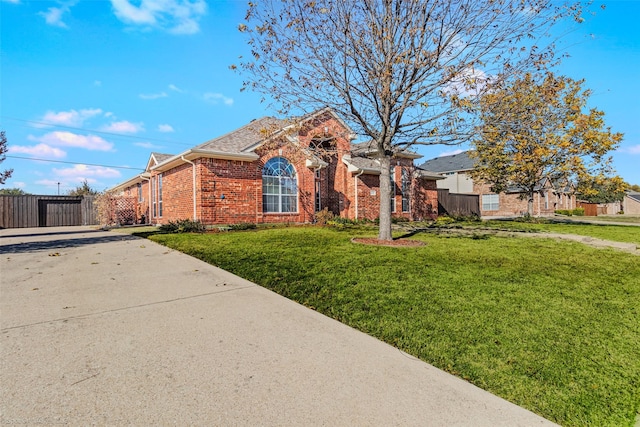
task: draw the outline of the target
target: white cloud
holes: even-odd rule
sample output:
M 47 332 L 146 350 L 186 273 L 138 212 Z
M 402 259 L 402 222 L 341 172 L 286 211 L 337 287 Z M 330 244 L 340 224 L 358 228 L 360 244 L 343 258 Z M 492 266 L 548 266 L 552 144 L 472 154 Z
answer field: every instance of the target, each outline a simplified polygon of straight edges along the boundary
M 159 146 L 153 144 L 149 142 L 137 142 L 133 145 L 147 149 L 159 149 L 163 147 Z
M 46 134 L 40 137 L 37 137 L 30 135 L 27 138 L 32 141 L 36 141 L 51 146 L 69 147 L 80 148 L 96 151 L 112 151 L 113 147 L 113 144 L 98 136 L 92 135 L 81 135 L 66 131 L 55 131 Z
M 150 100 L 161 98 L 168 97 L 168 94 L 165 92 L 160 92 L 162 93 L 152 94 L 139 94 L 139 96 L 141 99 Z
M 635 145 L 627 147 L 622 147 L 618 149 L 619 152 L 631 154 L 633 155 L 640 154 L 640 144 L 636 144 L 638 145 Z
M 158 127 L 158 131 L 165 133 L 169 133 L 174 132 L 174 128 L 171 125 L 167 124 L 160 124 Z
M 15 4 L 19 4 L 20 2 L 20 0 L 2 0 L 2 2 L 5 2 Z
M 122 121 L 114 122 L 109 125 L 103 127 L 102 130 L 107 132 L 128 133 L 137 133 L 141 131 L 144 131 L 144 127 L 143 123 L 134 123 L 124 120 L 126 121 Z
M 67 111 L 53 112 L 55 111 L 47 111 L 41 121 L 54 125 L 73 126 L 75 127 L 82 126 L 85 121 L 102 113 L 102 110 L 98 108 L 92 108 L 88 109 L 82 109 L 78 111 L 74 109 Z
M 18 181 L 12 181 L 11 183 L 11 187 L 16 188 L 24 188 L 28 185 L 24 182 Z
M 70 12 L 70 8 L 75 5 L 77 1 L 69 1 L 61 4 L 59 7 L 52 7 L 48 8 L 46 12 L 39 12 L 38 14 L 44 17 L 47 24 L 49 25 L 56 26 L 62 28 L 69 28 L 62 20 L 65 13 Z
M 90 166 L 82 164 L 67 168 L 60 168 L 62 169 L 53 168 L 53 174 L 57 177 L 74 181 L 82 181 L 86 179 L 89 183 L 96 182 L 96 179 L 109 178 L 117 178 L 121 176 L 121 173 L 117 170 L 112 168 L 99 166 Z
M 461 149 L 456 149 L 454 150 L 441 152 L 438 156 L 439 157 L 449 156 L 459 154 L 465 151 Z
M 207 11 L 207 5 L 205 0 L 142 0 L 138 1 L 139 5 L 132 4 L 129 0 L 111 0 L 115 15 L 124 23 L 142 27 L 143 29 L 156 28 L 164 29 L 175 34 L 193 34 L 200 31 L 198 21 Z
M 183 90 L 179 88 L 173 84 L 170 84 L 168 87 L 170 90 L 175 91 L 179 93 L 184 93 L 184 90 Z
M 55 158 L 63 158 L 66 156 L 66 152 L 60 149 L 56 148 L 44 143 L 33 146 L 24 146 L 12 145 L 8 148 L 10 153 L 17 153 L 26 154 L 34 157 Z
M 67 184 L 59 181 L 47 179 L 41 179 L 43 180 L 38 180 L 34 183 L 44 186 L 56 188 L 60 183 L 63 187 Z
M 234 101 L 233 99 L 225 96 L 223 95 L 224 94 L 207 92 L 203 95 L 203 99 L 207 102 L 214 104 L 218 104 L 221 100 L 225 105 L 232 105 Z

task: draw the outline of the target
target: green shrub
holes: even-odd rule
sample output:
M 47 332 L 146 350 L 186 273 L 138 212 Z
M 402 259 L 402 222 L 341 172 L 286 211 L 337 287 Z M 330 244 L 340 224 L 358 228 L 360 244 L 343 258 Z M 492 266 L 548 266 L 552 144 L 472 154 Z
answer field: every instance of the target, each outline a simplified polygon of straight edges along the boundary
M 245 230 L 256 229 L 257 227 L 258 226 L 254 223 L 243 222 L 245 223 L 241 223 L 233 224 L 229 225 L 229 229 L 235 231 Z
M 392 217 L 391 220 L 392 224 L 396 224 L 409 222 L 409 219 L 405 217 L 398 216 L 396 217 Z
M 571 216 L 573 215 L 573 211 L 571 210 L 555 210 L 555 213 L 560 215 Z
M 573 209 L 572 213 L 576 216 L 584 216 L 585 211 L 584 208 L 575 208 L 577 209 Z
M 457 221 L 453 218 L 446 215 L 444 215 L 438 217 L 435 222 L 436 225 L 442 225 L 451 224 Z
M 198 220 L 182 219 L 183 220 L 170 221 L 166 224 L 161 225 L 159 228 L 161 232 L 168 233 L 203 233 L 207 230 L 204 224 Z

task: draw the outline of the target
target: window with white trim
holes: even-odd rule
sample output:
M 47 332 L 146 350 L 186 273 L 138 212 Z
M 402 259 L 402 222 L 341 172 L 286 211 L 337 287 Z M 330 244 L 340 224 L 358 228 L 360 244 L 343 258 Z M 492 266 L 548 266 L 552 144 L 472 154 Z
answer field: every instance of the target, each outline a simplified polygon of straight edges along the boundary
M 396 202 L 395 197 L 396 193 L 395 178 L 395 167 L 392 166 L 390 170 L 390 199 L 391 197 L 390 203 L 390 207 L 391 213 L 395 213 L 396 211 Z
M 485 211 L 495 211 L 499 210 L 499 195 L 497 194 L 484 194 L 486 195 L 482 195 L 482 210 Z
M 143 202 L 142 184 L 140 183 L 137 184 L 138 202 Z
M 152 177 L 151 180 L 151 189 L 152 209 L 152 215 L 154 218 L 157 217 L 157 213 L 156 192 L 156 177 Z
M 163 188 L 162 181 L 162 174 L 159 174 L 158 177 L 158 216 L 161 217 L 163 216 L 163 197 L 162 192 Z
M 263 212 L 268 213 L 293 213 L 297 212 L 297 204 L 298 194 L 296 171 L 292 164 L 286 159 L 282 157 L 274 157 L 265 164 L 262 174 L 263 186 Z
M 401 183 L 402 199 L 402 212 L 407 213 L 405 212 L 410 212 L 410 185 L 411 183 L 408 169 L 402 169 Z

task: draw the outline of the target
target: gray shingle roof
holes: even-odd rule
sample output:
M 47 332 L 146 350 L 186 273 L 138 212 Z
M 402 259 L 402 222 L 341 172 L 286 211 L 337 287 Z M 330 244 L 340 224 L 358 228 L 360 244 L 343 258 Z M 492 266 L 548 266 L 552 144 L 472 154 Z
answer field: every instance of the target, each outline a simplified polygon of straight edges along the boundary
M 476 161 L 468 156 L 468 151 L 457 154 L 439 157 L 429 160 L 420 165 L 419 168 L 433 172 L 441 173 L 450 172 L 454 172 L 472 170 Z
M 171 154 L 166 154 L 154 152 L 151 153 L 151 154 L 155 159 L 158 163 L 162 163 L 165 160 L 172 157 L 174 156 Z
M 363 157 L 356 156 L 352 156 L 348 162 L 361 169 L 366 169 L 381 170 L 379 162 L 374 159 Z
M 628 192 L 627 195 L 630 198 L 636 201 L 640 202 L 640 192 Z
M 195 149 L 211 150 L 224 152 L 235 153 L 241 152 L 247 148 L 265 139 L 269 134 L 281 129 L 286 126 L 288 122 L 271 117 L 265 117 L 254 120 L 238 129 L 221 136 L 217 137 L 195 147 Z

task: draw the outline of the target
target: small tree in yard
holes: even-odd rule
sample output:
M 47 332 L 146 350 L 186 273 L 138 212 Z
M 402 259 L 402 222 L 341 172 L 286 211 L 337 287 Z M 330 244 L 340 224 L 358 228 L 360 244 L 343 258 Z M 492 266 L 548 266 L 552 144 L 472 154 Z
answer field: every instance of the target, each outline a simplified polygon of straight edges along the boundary
M 96 190 L 91 187 L 85 178 L 82 183 L 75 188 L 69 191 L 68 194 L 70 196 L 96 196 L 100 194 L 100 191 Z
M 380 218 L 379 239 L 391 240 L 391 188 L 389 174 L 391 161 L 398 152 L 420 145 L 461 143 L 469 140 L 473 134 L 476 117 L 472 114 L 480 96 L 492 85 L 511 78 L 526 69 L 541 69 L 556 61 L 552 46 L 543 47 L 535 45 L 560 18 L 571 16 L 581 20 L 579 4 L 555 6 L 548 0 L 317 0 L 265 0 L 250 4 L 246 20 L 239 28 L 248 34 L 253 57 L 241 62 L 240 69 L 249 76 L 243 87 L 257 91 L 274 100 L 280 113 L 287 115 L 305 113 L 329 106 L 346 120 L 358 134 L 369 139 L 381 165 L 380 186 Z
M 585 110 L 590 91 L 582 89 L 583 81 L 577 81 L 547 73 L 540 81 L 529 74 L 511 84 L 500 87 L 482 97 L 481 104 L 481 117 L 483 124 L 480 130 L 480 138 L 473 139 L 472 144 L 475 148 L 471 155 L 478 160 L 472 175 L 475 179 L 482 179 L 491 185 L 492 191 L 503 192 L 510 186 L 521 187 L 528 200 L 528 214 L 533 215 L 533 199 L 536 188 L 542 179 L 588 181 L 594 176 L 605 176 L 610 173 L 611 160 L 607 153 L 616 148 L 622 139 L 622 134 L 612 132 L 610 128 L 605 128 L 604 113 L 595 109 Z
M 5 131 L 0 131 L 0 164 L 6 159 L 6 153 L 8 150 L 7 145 L 7 141 Z M 10 170 L 0 171 L 0 185 L 5 183 L 7 179 L 11 177 L 13 170 L 9 169 Z

